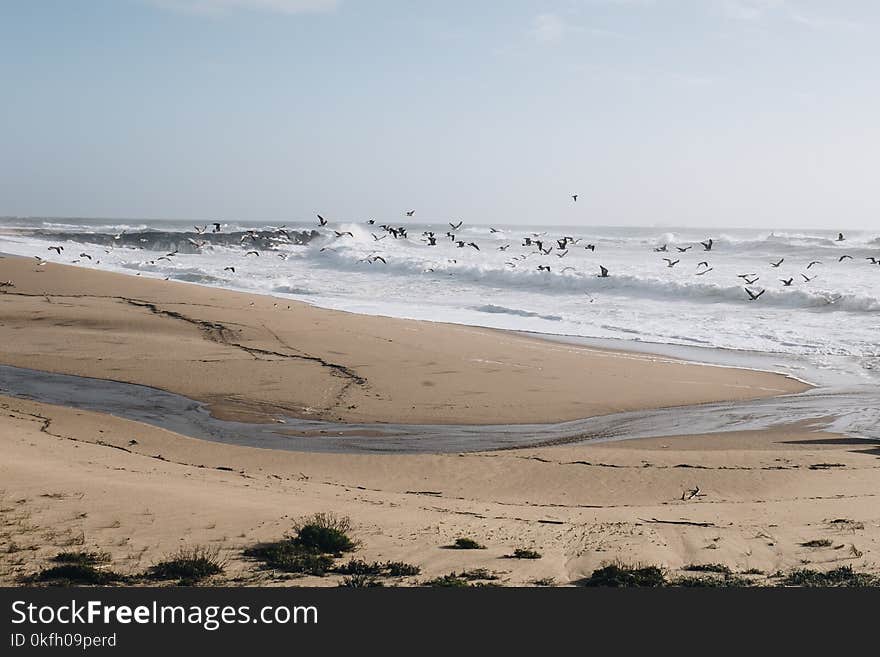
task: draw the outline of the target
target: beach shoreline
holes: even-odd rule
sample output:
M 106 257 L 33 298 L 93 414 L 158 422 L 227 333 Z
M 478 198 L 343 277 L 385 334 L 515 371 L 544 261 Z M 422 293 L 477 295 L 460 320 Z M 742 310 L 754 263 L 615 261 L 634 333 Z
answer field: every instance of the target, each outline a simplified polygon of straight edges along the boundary
M 249 545 L 282 538 L 298 518 L 321 511 L 349 517 L 361 547 L 352 557 L 369 561 L 401 561 L 419 566 L 420 574 L 396 582 L 407 586 L 465 570 L 490 573 L 495 583 L 517 586 L 570 584 L 608 562 L 653 563 L 685 576 L 691 564 L 723 564 L 760 585 L 772 585 L 771 573 L 810 564 L 820 570 L 844 564 L 872 572 L 880 525 L 873 502 L 874 443 L 823 432 L 818 425 L 781 423 L 773 429 L 441 454 L 364 454 L 292 451 L 210 442 L 110 414 L 0 395 L 0 426 L 3 536 L 8 550 L 0 550 L 0 584 L 21 584 L 65 549 L 108 552 L 114 571 L 135 575 L 184 546 L 209 546 L 227 560 L 226 571 L 211 582 L 248 586 L 337 585 L 340 575 L 295 577 L 263 569 L 242 554 Z M 308 418 L 341 423 L 448 419 L 452 408 L 457 422 L 550 419 L 609 411 L 797 394 L 808 386 L 778 374 L 692 364 L 671 358 L 557 344 L 485 329 L 353 315 L 296 304 L 278 309 L 278 299 L 50 264 L 42 271 L 25 258 L 0 258 L 0 279 L 14 282 L 0 297 L 0 330 L 6 346 L 0 361 L 14 366 L 155 385 L 205 401 L 216 415 L 255 423 L 312 405 Z M 486 550 L 446 550 L 459 537 L 473 537 Z M 507 559 L 515 549 L 535 550 L 541 559 Z M 820 536 L 830 547 L 806 548 L 801 545 Z M 476 405 L 472 392 L 487 391 L 490 398 Z M 420 384 L 433 371 L 434 387 Z
M 738 401 L 802 392 L 810 386 L 780 374 L 693 364 L 667 357 L 558 344 L 489 329 L 352 314 L 271 297 L 54 264 L 38 267 L 26 258 L 7 257 L 0 260 L 0 278 L 14 281 L 3 296 L 3 337 L 16 347 L 0 355 L 2 364 L 52 372 L 136 383 L 170 391 L 206 403 L 218 418 L 249 421 L 271 421 L 274 414 L 317 420 L 419 424 L 533 424 L 563 422 L 611 413 L 723 401 Z

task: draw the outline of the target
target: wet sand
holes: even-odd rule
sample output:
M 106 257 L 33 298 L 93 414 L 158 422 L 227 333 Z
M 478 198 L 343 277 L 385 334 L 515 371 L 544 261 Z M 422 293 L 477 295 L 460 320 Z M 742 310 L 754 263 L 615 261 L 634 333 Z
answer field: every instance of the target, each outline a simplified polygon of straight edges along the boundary
M 0 280 L 14 281 L 0 296 L 0 340 L 9 347 L 0 352 L 0 364 L 141 384 L 169 391 L 206 403 L 219 418 L 266 422 L 279 415 L 320 420 L 422 424 L 490 424 L 553 423 L 618 412 L 720 401 L 754 399 L 805 390 L 807 385 L 779 374 L 697 365 L 669 358 L 553 343 L 487 329 L 359 315 L 321 309 L 286 300 L 53 264 L 38 268 L 34 260 L 7 256 L 0 260 Z

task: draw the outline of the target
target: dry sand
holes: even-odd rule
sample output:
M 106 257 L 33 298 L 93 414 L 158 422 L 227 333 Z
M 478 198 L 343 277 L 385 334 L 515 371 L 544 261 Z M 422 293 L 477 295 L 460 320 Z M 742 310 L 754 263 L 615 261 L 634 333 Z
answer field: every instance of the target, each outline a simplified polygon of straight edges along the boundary
M 111 416 L 0 396 L 0 583 L 12 584 L 62 550 L 97 549 L 112 553 L 114 569 L 135 573 L 181 546 L 214 545 L 229 559 L 228 572 L 215 581 L 253 585 L 336 584 L 339 577 L 290 579 L 260 569 L 240 556 L 243 546 L 283 536 L 297 517 L 323 510 L 350 516 L 362 547 L 354 556 L 368 560 L 399 560 L 420 565 L 424 574 L 405 582 L 478 567 L 498 573 L 502 583 L 523 584 L 540 578 L 569 583 L 614 559 L 663 565 L 674 571 L 689 563 L 721 563 L 739 571 L 755 568 L 768 573 L 804 565 L 875 570 L 880 534 L 876 445 L 794 426 L 765 431 L 450 455 L 344 455 L 271 451 L 201 441 Z M 16 286 L 0 297 L 1 363 L 144 383 L 210 402 L 217 413 L 263 418 L 277 412 L 323 418 L 423 422 L 553 421 L 618 410 L 761 396 L 801 390 L 803 385 L 777 375 L 692 365 L 668 359 L 549 344 L 487 330 L 359 316 L 315 309 L 268 298 L 50 265 L 40 274 L 30 260 L 0 259 L 0 280 L 13 280 Z M 488 549 L 460 551 L 443 548 L 459 536 L 474 537 Z M 503 558 L 519 546 L 540 551 L 541 560 L 516 560 Z M 828 538 L 829 548 L 807 548 L 801 543 Z M 699 495 L 683 500 L 683 493 L 699 487 Z
M 661 564 L 674 571 L 689 563 L 722 563 L 737 571 L 757 568 L 766 573 L 807 566 L 824 569 L 848 564 L 859 570 L 875 570 L 880 547 L 880 507 L 877 503 L 878 447 L 797 427 L 770 432 L 660 439 L 462 455 L 337 455 L 272 451 L 204 442 L 114 417 L 0 397 L 2 458 L 0 465 L 0 584 L 10 584 L 48 564 L 48 558 L 63 550 L 105 550 L 113 554 L 113 568 L 124 573 L 138 573 L 181 546 L 216 545 L 230 562 L 222 583 L 257 585 L 336 585 L 339 576 L 294 579 L 264 571 L 241 557 L 242 549 L 259 541 L 281 539 L 298 517 L 322 510 L 349 516 L 363 546 L 354 556 L 362 559 L 403 561 L 421 566 L 423 575 L 403 581 L 412 584 L 448 572 L 485 568 L 498 574 L 504 584 L 523 585 L 540 578 L 566 584 L 613 560 Z M 480 541 L 488 549 L 463 551 L 443 548 L 464 535 Z M 505 559 L 515 548 L 532 548 L 544 555 L 538 560 Z M 800 544 L 815 539 L 830 539 L 830 548 L 806 548 Z M 683 502 L 682 493 L 700 487 L 700 496 Z

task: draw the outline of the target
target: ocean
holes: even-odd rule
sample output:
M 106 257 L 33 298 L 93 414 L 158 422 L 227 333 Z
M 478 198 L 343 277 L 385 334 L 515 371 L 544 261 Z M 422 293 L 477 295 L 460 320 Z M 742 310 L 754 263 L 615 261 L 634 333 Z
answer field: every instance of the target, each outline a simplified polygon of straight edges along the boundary
M 191 222 L 77 219 L 9 218 L 2 220 L 0 252 L 39 257 L 49 261 L 277 296 L 343 311 L 498 328 L 595 345 L 646 350 L 711 363 L 781 371 L 838 394 L 858 394 L 858 426 L 879 420 L 880 346 L 880 264 L 879 233 L 847 232 L 841 241 L 837 232 L 787 230 L 474 225 L 420 224 L 405 217 L 387 222 L 390 227 L 406 226 L 407 237 L 396 238 L 376 224 L 332 220 L 323 228 L 317 221 L 279 225 L 223 221 L 220 233 L 198 234 Z M 437 246 L 428 246 L 424 233 L 433 231 Z M 762 295 L 752 301 L 746 288 Z M 836 428 L 851 429 L 851 423 L 840 422 Z M 47 247 L 64 246 L 60 255 Z M 608 277 L 599 277 L 601 267 L 608 269 Z

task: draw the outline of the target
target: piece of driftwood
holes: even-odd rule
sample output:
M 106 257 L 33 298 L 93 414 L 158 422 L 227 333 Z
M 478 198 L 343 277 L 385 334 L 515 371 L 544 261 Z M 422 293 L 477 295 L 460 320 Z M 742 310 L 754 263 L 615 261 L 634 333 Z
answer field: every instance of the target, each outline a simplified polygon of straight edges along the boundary
M 662 520 L 654 518 L 649 520 L 645 519 L 638 519 L 642 522 L 649 523 L 662 524 L 681 525 L 703 527 L 716 527 L 715 523 L 707 522 L 686 521 Z

